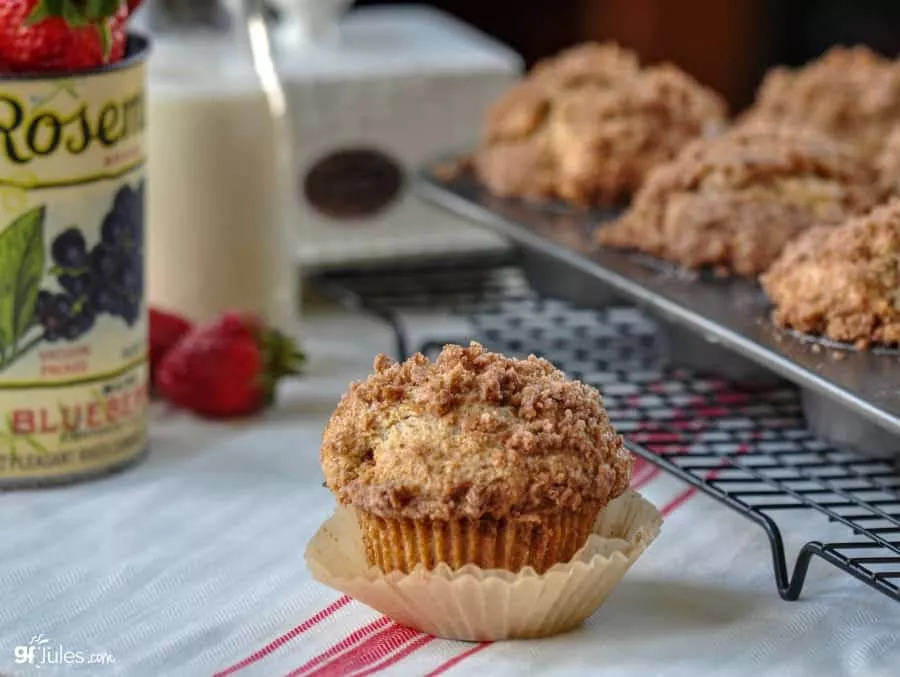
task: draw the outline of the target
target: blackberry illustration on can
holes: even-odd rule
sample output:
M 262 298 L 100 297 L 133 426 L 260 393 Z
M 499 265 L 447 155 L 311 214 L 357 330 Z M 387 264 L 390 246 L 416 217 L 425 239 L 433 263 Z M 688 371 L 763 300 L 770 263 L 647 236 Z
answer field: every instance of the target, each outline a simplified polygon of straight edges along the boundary
M 146 452 L 148 406 L 147 319 L 144 264 L 145 126 L 145 65 L 150 45 L 144 38 L 131 36 L 125 60 L 91 71 L 54 75 L 0 75 L 0 489 L 61 483 L 103 474 L 129 465 Z

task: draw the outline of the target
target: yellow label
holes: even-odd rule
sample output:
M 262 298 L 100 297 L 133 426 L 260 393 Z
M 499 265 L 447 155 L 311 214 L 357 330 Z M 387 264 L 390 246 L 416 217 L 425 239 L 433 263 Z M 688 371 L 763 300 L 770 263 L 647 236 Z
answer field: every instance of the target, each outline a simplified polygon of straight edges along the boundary
M 144 67 L 140 59 L 104 72 L 54 79 L 0 78 L 0 485 L 90 473 L 119 465 L 142 453 L 147 444 L 148 372 L 147 361 L 147 315 L 144 276 Z

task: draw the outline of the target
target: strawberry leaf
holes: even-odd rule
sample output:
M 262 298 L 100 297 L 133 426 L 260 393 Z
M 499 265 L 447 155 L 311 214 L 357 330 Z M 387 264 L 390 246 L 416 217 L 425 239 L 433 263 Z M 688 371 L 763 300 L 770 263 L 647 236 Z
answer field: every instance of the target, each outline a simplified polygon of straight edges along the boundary
M 102 50 L 104 63 L 108 63 L 112 48 L 112 34 L 108 20 L 102 20 L 97 26 L 101 46 Z
M 66 2 L 63 4 L 62 15 L 67 24 L 73 28 L 84 27 L 90 23 L 88 19 L 82 10 L 78 6 L 71 2 Z
M 96 20 L 105 16 L 106 4 L 105 0 L 87 0 L 84 13 L 89 20 Z
M 88 16 L 94 19 L 110 18 L 116 15 L 119 11 L 123 4 L 123 0 L 89 0 L 88 5 Z
M 27 18 L 25 22 L 27 26 L 37 24 L 49 18 L 54 17 L 62 16 L 64 9 L 64 0 L 42 0 L 36 3 L 32 11 Z
M 260 345 L 264 365 L 260 381 L 265 403 L 269 406 L 274 402 L 277 384 L 285 377 L 301 373 L 301 369 L 306 360 L 305 356 L 291 338 L 274 329 L 264 329 L 260 335 Z

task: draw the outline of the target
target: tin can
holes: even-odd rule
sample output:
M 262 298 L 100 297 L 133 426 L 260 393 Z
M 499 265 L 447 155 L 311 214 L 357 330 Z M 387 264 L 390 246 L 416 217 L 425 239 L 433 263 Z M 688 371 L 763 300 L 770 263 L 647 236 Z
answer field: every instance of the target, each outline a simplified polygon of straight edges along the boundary
M 55 484 L 97 476 L 128 465 L 145 454 L 148 438 L 148 325 L 144 272 L 145 64 L 150 46 L 144 38 L 131 36 L 125 60 L 93 71 L 54 75 L 0 75 L 0 488 Z

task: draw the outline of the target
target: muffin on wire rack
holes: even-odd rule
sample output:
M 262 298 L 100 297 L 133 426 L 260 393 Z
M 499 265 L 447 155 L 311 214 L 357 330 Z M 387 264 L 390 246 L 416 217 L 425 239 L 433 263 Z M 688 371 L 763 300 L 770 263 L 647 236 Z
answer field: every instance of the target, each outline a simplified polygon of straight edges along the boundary
M 780 67 L 770 70 L 759 89 L 755 102 L 742 118 L 740 122 L 762 122 L 800 126 L 819 131 L 851 145 L 863 156 L 872 159 L 879 153 L 887 137 L 900 120 L 900 61 L 887 59 L 862 46 L 833 48 L 818 59 L 798 69 Z
M 787 242 L 812 225 L 841 223 L 849 216 L 866 211 L 882 199 L 884 192 L 877 184 L 875 171 L 846 146 L 824 135 L 798 128 L 760 124 L 745 124 L 714 139 L 697 140 L 684 149 L 675 160 L 654 169 L 627 212 L 616 222 L 598 229 L 595 237 L 600 245 L 640 251 L 689 269 L 711 268 L 723 273 L 753 277 L 765 271 L 776 259 Z
M 532 356 L 521 361 L 493 353 L 474 343 L 467 347 L 447 346 L 434 363 L 418 354 L 399 364 L 380 356 L 369 379 L 351 386 L 326 428 L 320 456 L 327 484 L 341 505 L 307 546 L 306 561 L 314 577 L 410 627 L 442 637 L 467 640 L 492 640 L 549 636 L 575 627 L 597 609 L 660 531 L 661 517 L 656 508 L 628 488 L 633 460 L 608 420 L 597 390 L 566 377 L 546 361 Z
M 779 259 L 761 279 L 764 289 L 774 304 L 773 320 L 780 326 L 865 348 L 875 345 L 900 346 L 900 199 L 895 198 L 867 214 L 851 219 L 837 228 L 813 228 L 788 245 Z
M 726 111 L 722 98 L 670 63 L 641 70 L 636 55 L 611 43 L 601 44 L 592 43 L 575 47 L 538 64 L 526 79 L 512 88 L 488 112 L 479 148 L 474 155 L 474 168 L 481 181 L 497 196 L 539 200 L 560 199 L 579 205 L 611 205 L 629 197 L 639 187 L 652 167 L 671 158 L 689 141 L 704 134 L 711 134 L 724 126 Z

